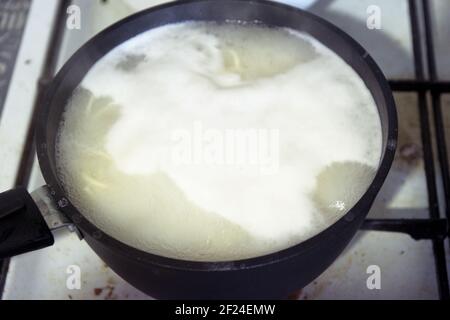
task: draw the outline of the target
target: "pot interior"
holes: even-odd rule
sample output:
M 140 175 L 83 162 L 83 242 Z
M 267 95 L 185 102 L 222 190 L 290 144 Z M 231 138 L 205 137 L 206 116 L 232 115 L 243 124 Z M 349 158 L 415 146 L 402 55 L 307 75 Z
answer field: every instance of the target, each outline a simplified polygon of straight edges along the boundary
M 274 27 L 285 27 L 308 33 L 337 54 L 353 68 L 364 82 L 372 94 L 378 109 L 382 126 L 383 152 L 377 175 L 369 189 L 353 209 L 335 225 L 343 225 L 348 215 L 366 215 L 388 172 L 395 152 L 396 142 L 396 114 L 391 92 L 383 75 L 366 51 L 347 35 L 332 25 L 304 11 L 276 3 L 261 1 L 252 1 L 230 0 L 225 1 L 195 0 L 165 5 L 144 11 L 121 21 L 99 34 L 79 50 L 66 64 L 56 77 L 40 110 L 37 135 L 37 147 L 39 159 L 44 176 L 55 196 L 57 202 L 66 197 L 56 172 L 56 140 L 62 115 L 69 99 L 93 64 L 114 48 L 125 41 L 147 30 L 167 24 L 188 21 L 209 21 L 222 23 L 236 21 L 261 24 Z M 81 215 L 70 203 L 62 208 L 83 231 L 93 235 L 98 230 Z M 105 236 L 106 241 L 112 240 Z M 124 249 L 130 249 L 125 244 Z M 327 229 L 321 233 L 331 231 Z

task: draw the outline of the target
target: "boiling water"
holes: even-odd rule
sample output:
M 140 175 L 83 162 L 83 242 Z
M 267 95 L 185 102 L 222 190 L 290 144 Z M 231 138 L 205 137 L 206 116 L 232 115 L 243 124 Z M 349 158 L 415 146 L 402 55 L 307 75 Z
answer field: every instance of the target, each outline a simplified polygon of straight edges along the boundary
M 112 236 L 130 245 L 155 254 L 182 259 L 204 261 L 234 260 L 268 254 L 294 245 L 318 233 L 344 215 L 359 199 L 372 181 L 380 161 L 382 140 L 380 120 L 373 98 L 357 74 L 336 55 L 311 37 L 286 29 L 271 29 L 260 26 L 187 22 L 161 27 L 144 33 L 117 47 L 95 64 L 77 89 L 67 107 L 57 143 L 59 175 L 72 203 L 93 223 Z

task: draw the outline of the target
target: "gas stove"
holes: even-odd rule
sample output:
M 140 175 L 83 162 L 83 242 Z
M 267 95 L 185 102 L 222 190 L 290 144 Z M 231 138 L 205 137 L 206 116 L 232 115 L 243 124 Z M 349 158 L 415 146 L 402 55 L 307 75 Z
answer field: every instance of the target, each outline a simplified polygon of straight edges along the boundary
M 447 222 L 449 217 L 450 183 L 448 155 L 450 132 L 450 45 L 447 38 L 450 33 L 450 1 L 394 0 L 288 0 L 282 1 L 308 10 L 337 25 L 361 43 L 377 62 L 389 80 L 396 100 L 399 117 L 399 147 L 392 169 L 362 229 L 332 266 L 308 286 L 290 295 L 290 299 L 449 299 L 450 255 Z M 4 34 L 8 35 L 8 50 L 0 49 L 0 162 L 0 190 L 5 190 L 17 184 L 28 185 L 30 192 L 45 184 L 36 161 L 32 141 L 34 111 L 43 91 L 56 72 L 77 48 L 102 29 L 128 15 L 151 6 L 165 2 L 160 0 L 73 0 L 28 0 L 18 1 L 0 0 L 0 45 Z M 152 299 L 131 286 L 108 268 L 76 233 L 63 229 L 55 233 L 55 246 L 4 261 L 0 270 L 0 293 L 3 299 Z M 18 13 L 27 24 L 17 26 L 12 33 L 5 17 Z M 81 288 L 72 288 L 67 281 L 77 267 L 81 276 Z M 378 286 L 370 287 L 369 280 L 375 269 L 380 276 Z M 80 15 L 79 26 L 68 23 L 68 18 L 77 11 Z M 1 73 L 4 51 L 9 57 L 4 64 L 12 71 Z M 13 8 L 12 2 L 24 4 Z

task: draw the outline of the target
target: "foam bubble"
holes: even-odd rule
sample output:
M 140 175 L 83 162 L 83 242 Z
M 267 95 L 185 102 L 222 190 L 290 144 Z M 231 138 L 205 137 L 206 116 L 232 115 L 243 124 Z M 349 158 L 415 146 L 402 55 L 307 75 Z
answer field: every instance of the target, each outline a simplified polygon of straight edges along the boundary
M 144 33 L 117 47 L 94 65 L 68 105 L 58 142 L 58 171 L 71 201 L 96 225 L 119 240 L 146 251 L 174 258 L 205 261 L 220 261 L 254 257 L 286 248 L 302 241 L 323 230 L 350 209 L 366 190 L 373 178 L 381 157 L 381 124 L 374 101 L 361 79 L 344 61 L 310 36 L 286 29 L 270 29 L 261 26 L 186 22 L 162 27 Z M 183 162 L 173 160 L 173 149 L 181 146 Z M 243 145 L 244 159 L 236 147 L 247 133 L 247 139 Z

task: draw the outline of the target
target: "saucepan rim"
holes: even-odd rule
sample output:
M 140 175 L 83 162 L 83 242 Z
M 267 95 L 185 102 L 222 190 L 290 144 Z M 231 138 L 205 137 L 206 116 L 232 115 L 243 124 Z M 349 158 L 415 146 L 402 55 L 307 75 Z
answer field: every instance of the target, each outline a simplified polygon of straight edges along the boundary
M 215 0 L 189 0 L 185 1 L 177 1 L 161 5 L 145 10 L 121 20 L 95 36 L 77 51 L 66 63 L 52 82 L 38 113 L 37 129 L 35 136 L 37 153 L 41 170 L 53 197 L 62 212 L 68 215 L 85 236 L 95 239 L 105 247 L 131 259 L 138 263 L 155 265 L 171 269 L 203 271 L 231 271 L 254 268 L 264 265 L 276 263 L 296 256 L 312 249 L 324 241 L 330 241 L 348 228 L 357 220 L 362 222 L 381 187 L 390 169 L 395 155 L 397 140 L 397 115 L 394 101 L 391 90 L 385 77 L 377 65 L 364 48 L 348 35 L 337 27 L 323 19 L 303 10 L 281 3 L 262 0 L 221 0 L 220 3 L 231 2 L 251 3 L 253 5 L 271 6 L 295 12 L 301 16 L 314 20 L 321 25 L 339 36 L 339 41 L 346 42 L 360 58 L 362 58 L 376 80 L 382 92 L 387 111 L 387 135 L 384 139 L 386 143 L 381 161 L 376 176 L 366 192 L 352 209 L 338 221 L 314 236 L 294 246 L 271 254 L 243 260 L 211 262 L 181 260 L 157 255 L 137 249 L 122 242 L 102 231 L 83 216 L 69 200 L 64 191 L 57 176 L 49 154 L 47 127 L 49 123 L 50 110 L 61 84 L 73 68 L 77 68 L 76 62 L 78 57 L 90 46 L 94 46 L 99 40 L 120 28 L 126 28 L 129 22 L 154 12 L 169 9 L 176 6 L 188 5 L 193 3 L 216 2 Z M 64 109 L 65 105 L 59 107 Z

